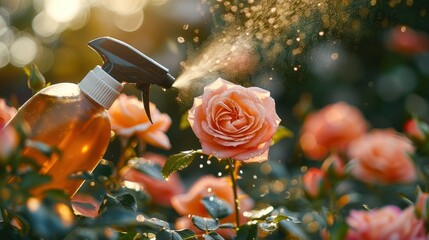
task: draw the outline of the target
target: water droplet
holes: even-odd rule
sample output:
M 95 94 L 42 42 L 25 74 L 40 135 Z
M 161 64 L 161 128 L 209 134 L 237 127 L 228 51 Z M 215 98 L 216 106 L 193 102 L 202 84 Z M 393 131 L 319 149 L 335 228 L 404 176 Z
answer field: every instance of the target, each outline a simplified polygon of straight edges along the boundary
M 243 174 L 243 170 L 239 170 L 239 173 L 242 174 Z
M 200 159 L 203 159 L 205 157 L 202 155 L 201 154 Z
M 164 92 L 168 90 L 166 88 L 162 88 L 162 92 L 163 90 Z
M 185 24 L 184 26 L 183 24 L 183 29 L 186 30 L 188 30 L 189 26 L 189 24 Z
M 222 176 L 222 172 L 218 172 L 218 176 L 221 177 Z
M 325 33 L 322 31 L 320 31 L 319 34 L 319 36 L 324 36 Z
M 182 37 L 178 37 L 178 39 L 177 39 L 179 43 L 184 43 L 185 41 L 186 40 Z
M 90 186 L 94 187 L 96 184 L 94 181 L 91 181 L 90 184 Z
M 253 175 L 253 179 L 257 179 L 257 175 Z
M 210 165 L 211 163 L 211 161 L 209 160 L 207 160 L 207 164 Z
M 212 188 L 208 188 L 207 191 L 207 192 L 211 193 L 209 192 L 212 192 Z

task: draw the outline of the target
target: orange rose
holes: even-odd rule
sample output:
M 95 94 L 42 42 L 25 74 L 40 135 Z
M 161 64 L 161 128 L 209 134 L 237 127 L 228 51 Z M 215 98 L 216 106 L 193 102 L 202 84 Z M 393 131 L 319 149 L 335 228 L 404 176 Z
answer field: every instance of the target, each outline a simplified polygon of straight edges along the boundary
M 194 132 L 201 142 L 203 152 L 209 155 L 213 155 L 219 158 L 232 158 L 236 160 L 248 162 L 259 162 L 267 160 L 268 156 L 268 150 L 271 143 L 271 139 L 278 127 L 280 120 L 275 110 L 275 103 L 268 91 L 255 87 L 246 88 L 229 82 L 220 78 L 218 78 L 215 82 L 205 87 L 203 95 L 194 99 L 193 107 L 189 111 L 188 119 Z
M 15 115 L 17 111 L 14 107 L 10 107 L 6 104 L 5 100 L 0 98 L 0 128 L 1 130 L 11 118 Z
M 210 195 L 215 195 L 229 204 L 234 209 L 234 202 L 233 191 L 228 177 L 218 178 L 209 175 L 202 177 L 196 182 L 194 184 L 186 194 L 172 196 L 171 203 L 173 207 L 182 217 L 177 220 L 176 225 L 176 229 L 189 228 L 197 232 L 202 232 L 193 226 L 191 218 L 193 215 L 210 218 L 210 216 L 201 202 L 204 197 Z M 238 195 L 240 211 L 239 217 L 241 223 L 245 223 L 246 219 L 242 214 L 245 211 L 251 210 L 254 203 L 250 197 L 239 190 Z M 220 221 L 222 223 L 231 223 L 235 222 L 235 211 L 232 214 Z M 233 230 L 227 229 L 229 230 L 222 230 L 218 231 L 223 237 L 230 237 L 234 235 Z
M 408 139 L 393 130 L 373 130 L 373 131 L 351 143 L 348 150 L 348 156 L 354 163 L 350 173 L 362 181 L 369 183 L 381 183 L 385 184 L 394 183 L 408 183 L 414 181 L 416 177 L 416 171 L 412 161 L 408 155 L 414 153 L 414 148 Z
M 395 206 L 387 206 L 380 209 L 371 211 L 363 210 L 352 210 L 347 218 L 347 223 L 349 227 L 346 238 L 348 240 L 359 240 L 363 239 L 368 240 L 394 239 L 413 240 L 422 240 L 427 239 L 425 231 L 424 221 L 417 219 L 414 213 L 414 209 L 410 207 L 402 211 L 402 210 Z
M 159 111 L 153 103 L 150 103 L 150 110 L 153 122 L 153 124 L 151 124 L 144 110 L 143 103 L 134 96 L 128 96 L 122 93 L 113 104 L 109 110 L 111 121 L 112 130 L 116 132 L 119 135 L 129 137 L 133 135 L 137 135 L 141 139 L 147 143 L 156 147 L 167 149 L 171 148 L 170 142 L 165 133 L 169 128 L 171 124 L 171 118 L 166 114 Z
M 341 151 L 345 150 L 348 144 L 355 139 L 363 135 L 367 129 L 367 123 L 358 109 L 343 102 L 339 102 L 327 106 L 315 113 L 310 114 L 305 120 L 302 129 L 302 133 L 299 141 L 304 154 L 309 158 L 316 160 L 322 160 L 330 151 L 334 150 Z
M 180 194 L 184 192 L 184 187 L 182 183 L 178 174 L 174 173 L 169 176 L 168 181 L 160 180 L 154 178 L 146 175 L 130 167 L 126 166 L 119 172 L 123 180 L 134 182 L 138 183 L 142 185 L 144 190 L 148 192 L 152 199 L 152 201 L 160 205 L 167 206 L 171 205 L 170 201 L 173 196 Z M 147 153 L 149 154 L 145 154 L 141 161 L 151 161 L 162 166 L 163 166 L 166 160 L 166 157 L 162 155 L 151 153 Z

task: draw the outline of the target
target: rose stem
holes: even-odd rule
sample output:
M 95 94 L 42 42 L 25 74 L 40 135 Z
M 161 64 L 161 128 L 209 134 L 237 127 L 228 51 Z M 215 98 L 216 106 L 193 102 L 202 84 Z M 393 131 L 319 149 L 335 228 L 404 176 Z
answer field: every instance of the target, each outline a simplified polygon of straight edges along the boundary
M 230 173 L 232 184 L 233 191 L 234 197 L 235 215 L 236 225 L 236 229 L 238 232 L 240 224 L 239 219 L 239 203 L 237 191 L 237 179 L 239 166 L 239 162 L 236 161 L 230 158 L 228 160 L 230 167 Z

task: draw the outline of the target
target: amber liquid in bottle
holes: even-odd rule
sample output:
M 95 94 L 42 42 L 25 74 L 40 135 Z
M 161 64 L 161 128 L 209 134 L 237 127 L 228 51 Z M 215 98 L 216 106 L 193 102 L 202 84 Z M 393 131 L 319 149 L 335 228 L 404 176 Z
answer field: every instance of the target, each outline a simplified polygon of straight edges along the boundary
M 40 196 L 44 190 L 53 189 L 59 189 L 64 190 L 71 198 L 83 182 L 83 180 L 69 179 L 70 175 L 79 171 L 92 171 L 101 159 L 107 148 L 110 137 L 110 123 L 107 111 L 101 106 L 91 100 L 84 94 L 80 90 L 76 84 L 66 83 L 60 83 L 44 89 L 34 96 L 21 107 L 16 116 L 12 119 L 11 124 L 20 124 L 23 120 L 31 129 L 29 139 L 42 142 L 50 146 L 56 147 L 60 150 L 60 154 L 54 154 L 49 158 L 32 148 L 28 148 L 24 150 L 24 155 L 32 158 L 41 166 L 40 173 L 51 175 L 52 181 L 31 190 L 33 195 Z

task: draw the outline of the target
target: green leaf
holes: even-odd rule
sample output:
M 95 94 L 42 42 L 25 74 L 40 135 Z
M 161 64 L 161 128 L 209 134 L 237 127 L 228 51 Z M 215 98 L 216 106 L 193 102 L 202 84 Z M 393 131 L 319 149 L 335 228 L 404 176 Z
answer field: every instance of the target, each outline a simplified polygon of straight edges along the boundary
M 192 230 L 188 229 L 183 229 L 179 230 L 176 230 L 176 231 L 182 238 L 183 239 L 185 240 L 196 239 L 196 235 Z
M 157 164 L 153 163 L 149 161 L 142 160 L 139 158 L 133 158 L 128 161 L 128 166 L 136 170 L 153 178 L 160 180 L 165 180 L 161 172 L 161 166 Z
M 33 93 L 35 93 L 42 89 L 46 86 L 46 81 L 44 77 L 35 64 L 32 64 L 29 66 L 24 67 L 24 71 L 26 74 L 28 78 L 27 81 L 28 87 L 33 90 Z
M 187 118 L 188 116 L 188 112 L 186 111 L 181 117 L 179 125 L 179 129 L 183 130 L 190 127 L 190 124 Z
M 219 228 L 234 229 L 235 229 L 235 225 L 231 223 L 223 223 L 225 224 L 221 224 L 220 223 Z
M 24 188 L 32 188 L 37 186 L 42 185 L 51 181 L 51 176 L 45 175 L 41 175 L 35 172 L 31 172 L 24 174 L 22 177 L 21 187 Z
M 262 219 L 272 212 L 275 209 L 271 206 L 270 206 L 263 209 L 248 211 L 244 212 L 243 215 L 248 218 L 252 220 L 261 219 Z
M 211 232 L 208 234 L 204 234 L 203 236 L 205 240 L 224 240 L 224 238 L 217 233 L 215 232 Z
M 287 232 L 291 239 L 299 239 L 306 240 L 310 239 L 307 234 L 305 230 L 303 229 L 301 224 L 296 224 L 290 221 L 283 221 L 279 223 L 280 227 L 282 228 L 284 232 Z
M 235 240 L 251 240 L 256 239 L 257 236 L 258 226 L 257 224 L 246 224 L 241 226 L 237 233 Z
M 137 215 L 134 211 L 120 207 L 116 207 L 114 208 L 110 208 L 105 211 L 97 218 L 92 222 L 93 226 L 101 227 L 122 226 L 131 226 L 138 225 L 137 219 Z
M 345 221 L 337 220 L 334 224 L 329 230 L 330 234 L 332 240 L 337 240 L 344 239 L 346 235 L 348 230 L 348 226 L 346 222 Z
M 192 221 L 195 226 L 199 229 L 205 231 L 213 231 L 219 228 L 219 220 L 215 219 L 205 218 L 197 216 L 192 216 Z
M 271 222 L 278 223 L 283 220 L 288 220 L 293 222 L 294 223 L 300 223 L 300 220 L 294 217 L 288 216 L 281 214 L 278 215 L 270 216 L 266 218 L 266 222 L 270 223 Z
M 281 125 L 277 128 L 277 130 L 272 138 L 272 144 L 270 145 L 273 145 L 277 143 L 283 139 L 286 138 L 290 138 L 294 135 L 292 131 L 291 131 L 287 128 Z
M 225 201 L 221 199 L 214 195 L 210 195 L 203 198 L 202 198 L 201 202 L 204 206 L 207 211 L 213 218 L 217 218 L 221 219 L 226 217 L 232 214 L 232 207 Z
M 179 234 L 174 231 L 173 231 L 166 229 L 162 228 L 156 235 L 156 239 L 171 240 L 182 240 L 182 238 Z
M 196 155 L 201 153 L 201 150 L 191 150 L 187 151 L 184 151 L 180 153 L 172 155 L 168 158 L 162 170 L 162 174 L 164 178 L 168 178 L 172 173 L 178 170 L 181 170 L 185 168 L 191 164 L 194 159 Z

